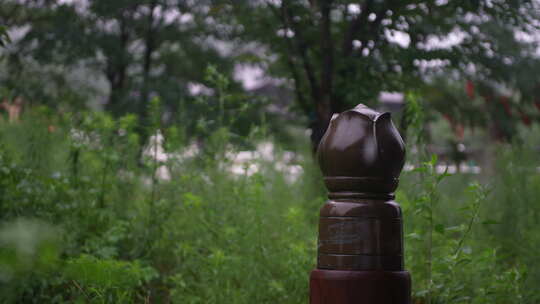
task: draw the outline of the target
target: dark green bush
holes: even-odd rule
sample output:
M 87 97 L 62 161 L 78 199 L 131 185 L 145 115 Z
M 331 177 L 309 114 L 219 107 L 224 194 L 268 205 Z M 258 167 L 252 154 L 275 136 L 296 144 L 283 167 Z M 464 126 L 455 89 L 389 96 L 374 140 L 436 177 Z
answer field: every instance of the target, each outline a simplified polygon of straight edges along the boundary
M 273 154 L 274 160 L 255 159 L 259 172 L 237 176 L 228 172 L 232 163 L 229 154 L 258 142 L 271 140 L 264 125 L 255 126 L 244 136 L 235 135 L 224 120 L 205 132 L 204 138 L 198 138 L 200 152 L 192 157 L 172 157 L 161 162 L 145 156 L 137 131 L 137 117 L 130 115 L 116 119 L 103 112 L 53 114 L 44 109 L 32 109 L 16 124 L 0 122 L 0 303 L 307 303 L 309 271 L 315 266 L 318 210 L 325 199 L 321 178 L 304 141 L 293 164 L 302 166 L 303 174 L 293 182 L 276 165 L 280 160 L 278 148 Z M 461 174 L 449 176 L 435 172 L 436 158 L 426 162 L 424 156 L 408 157 L 418 169 L 404 173 L 397 198 L 404 208 L 407 268 L 413 274 L 414 303 L 539 303 L 535 288 L 540 282 L 536 249 L 540 244 L 538 229 L 540 177 L 531 167 L 539 158 L 519 148 L 501 147 L 495 176 L 487 176 L 488 183 L 481 184 L 472 176 Z M 186 151 L 190 144 L 182 125 L 163 126 L 159 118 L 161 112 L 158 99 L 152 102 L 152 117 L 147 134 L 164 133 L 164 147 L 168 152 Z M 171 181 L 160 180 L 155 171 L 163 166 L 170 171 Z M 421 115 L 413 116 L 412 131 L 420 135 Z M 421 143 L 422 136 L 409 136 L 411 142 Z

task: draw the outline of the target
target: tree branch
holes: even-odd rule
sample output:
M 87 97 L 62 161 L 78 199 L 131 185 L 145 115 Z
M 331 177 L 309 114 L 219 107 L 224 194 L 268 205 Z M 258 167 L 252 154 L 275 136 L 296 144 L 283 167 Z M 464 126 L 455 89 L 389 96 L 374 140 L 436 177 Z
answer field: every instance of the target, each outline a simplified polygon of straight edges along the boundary
M 346 33 L 343 41 L 342 52 L 344 56 L 349 56 L 353 49 L 353 42 L 354 38 L 357 34 L 361 27 L 366 24 L 367 19 L 371 11 L 372 6 L 375 0 L 366 0 L 361 7 L 361 13 L 357 17 L 352 20 Z
M 319 98 L 319 91 L 320 91 L 317 80 L 316 81 L 315 71 L 309 59 L 307 52 L 307 44 L 303 37 L 302 33 L 296 25 L 292 19 L 290 15 L 290 8 L 288 5 L 288 1 L 283 0 L 281 7 L 281 16 L 282 20 L 287 28 L 291 28 L 294 32 L 294 38 L 285 37 L 285 39 L 292 39 L 298 53 L 302 61 L 303 68 L 310 85 L 311 93 L 314 103 L 316 103 Z
M 286 60 L 294 82 L 296 98 L 300 106 L 304 112 L 304 113 L 309 114 L 311 110 L 307 101 L 302 93 L 302 83 L 300 75 L 298 71 L 298 69 L 294 61 L 291 56 L 290 58 L 289 55 Z
M 142 98 L 141 103 L 140 111 L 142 112 L 146 110 L 145 104 L 148 100 L 149 86 L 150 71 L 152 66 L 152 55 L 155 50 L 156 45 L 155 40 L 154 22 L 155 18 L 154 14 L 157 6 L 157 0 L 152 0 L 149 5 L 149 13 L 147 17 L 147 27 L 145 35 L 145 49 L 143 59 L 143 91 L 141 95 Z
M 303 111 L 308 115 L 311 109 L 306 99 L 302 93 L 302 78 L 299 72 L 293 56 L 286 56 L 286 62 L 294 82 L 295 91 L 296 99 Z M 287 23 L 282 16 L 278 10 L 271 4 L 267 4 L 271 11 L 274 13 L 275 17 L 283 22 L 283 26 L 287 27 Z M 284 39 L 288 52 L 293 53 L 295 52 L 295 49 L 291 39 L 285 35 L 285 39 Z
M 321 28 L 320 32 L 321 36 L 320 40 L 322 55 L 322 71 L 320 87 L 320 93 L 322 101 L 330 105 L 332 104 L 333 74 L 334 53 L 332 40 L 330 15 L 332 4 L 332 0 L 320 0 L 320 6 L 322 18 L 320 23 Z
M 372 42 L 377 43 L 379 39 L 380 41 L 381 35 L 377 35 L 378 30 L 383 18 L 384 18 L 386 12 L 386 8 L 382 8 L 376 15 L 376 19 L 371 23 L 369 27 L 369 31 L 364 33 L 363 39 L 361 40 L 362 46 L 365 46 L 369 40 L 370 37 L 374 41 Z

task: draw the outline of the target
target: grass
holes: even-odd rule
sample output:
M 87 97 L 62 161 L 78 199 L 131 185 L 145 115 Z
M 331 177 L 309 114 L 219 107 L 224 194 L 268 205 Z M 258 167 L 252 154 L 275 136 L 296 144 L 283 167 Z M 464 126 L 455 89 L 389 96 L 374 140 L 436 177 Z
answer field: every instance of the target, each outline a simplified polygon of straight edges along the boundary
M 0 303 L 307 303 L 309 271 L 315 267 L 318 211 L 326 198 L 320 174 L 310 155 L 308 143 L 300 141 L 295 152 L 300 156 L 291 162 L 303 167 L 303 174 L 292 183 L 275 165 L 280 154 L 278 148 L 273 156 L 276 160 L 255 160 L 261 170 L 251 175 L 235 175 L 225 169 L 232 165 L 227 155 L 239 149 L 230 143 L 233 132 L 226 124 L 208 133 L 200 152 L 192 158 L 172 158 L 159 163 L 151 159 L 141 161 L 135 116 L 115 119 L 101 112 L 58 115 L 40 107 L 26 113 L 21 122 L 16 124 L 0 123 Z M 413 274 L 413 303 L 536 303 L 540 301 L 535 289 L 540 282 L 536 249 L 540 244 L 540 234 L 536 228 L 539 215 L 540 177 L 531 164 L 538 164 L 538 158 L 528 146 L 499 146 L 494 175 L 482 177 L 483 181 L 472 175 L 458 174 L 449 176 L 435 172 L 436 158 L 410 157 L 418 169 L 403 174 L 397 198 L 404 210 L 406 249 L 406 268 Z M 151 135 L 159 129 L 165 136 L 165 149 L 180 151 L 191 144 L 180 126 L 163 127 L 157 119 L 149 128 Z M 249 144 L 272 140 L 263 127 L 259 126 L 247 135 L 234 140 Z M 166 166 L 172 175 L 170 181 L 160 180 L 154 173 L 159 166 Z M 155 111 L 159 114 L 159 104 L 155 101 Z

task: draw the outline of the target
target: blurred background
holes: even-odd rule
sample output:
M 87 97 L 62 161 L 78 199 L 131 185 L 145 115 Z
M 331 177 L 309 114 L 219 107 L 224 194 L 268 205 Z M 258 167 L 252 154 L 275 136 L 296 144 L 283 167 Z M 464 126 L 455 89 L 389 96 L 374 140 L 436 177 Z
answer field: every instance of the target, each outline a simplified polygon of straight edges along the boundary
M 405 225 L 406 267 L 413 275 L 413 303 L 540 303 L 537 288 L 540 284 L 540 115 L 540 0 L 356 0 L 3 0 L 0 4 L 0 303 L 307 303 L 309 271 L 315 267 L 318 212 L 327 196 L 313 155 L 333 113 L 338 113 L 362 103 L 378 110 L 390 112 L 407 145 L 408 155 L 396 200 L 403 206 Z

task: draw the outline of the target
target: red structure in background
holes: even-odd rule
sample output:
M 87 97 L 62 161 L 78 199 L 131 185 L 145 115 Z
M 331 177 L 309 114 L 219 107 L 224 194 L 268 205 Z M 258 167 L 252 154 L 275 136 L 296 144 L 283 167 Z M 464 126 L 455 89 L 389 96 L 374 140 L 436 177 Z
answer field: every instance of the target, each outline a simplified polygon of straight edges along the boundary
M 404 270 L 402 215 L 399 205 L 393 200 L 399 176 L 404 164 L 405 152 L 403 141 L 393 124 L 389 113 L 379 113 L 362 105 L 344 112 L 334 117 L 321 141 L 317 152 L 329 199 L 320 212 L 317 270 L 312 271 L 310 279 L 310 304 L 410 304 L 411 281 L 409 273 Z
M 524 125 L 531 126 L 532 120 L 530 116 L 521 108 L 516 105 L 513 105 L 509 96 L 496 96 L 493 91 L 485 92 L 477 92 L 479 91 L 471 80 L 467 80 L 465 83 L 464 90 L 469 99 L 473 99 L 479 96 L 483 99 L 489 111 L 486 112 L 491 115 L 492 129 L 492 134 L 496 140 L 502 141 L 509 140 L 508 135 L 513 133 L 511 119 L 514 118 L 519 118 Z M 464 125 L 453 117 L 448 113 L 442 115 L 448 121 L 457 141 L 463 141 L 464 135 Z M 536 98 L 534 102 L 535 107 L 540 111 L 540 98 Z
M 16 97 L 11 102 L 6 98 L 4 98 L 0 104 L 0 109 L 5 110 L 7 113 L 9 122 L 13 123 L 14 122 L 18 122 L 24 105 L 24 100 L 20 97 Z M 0 114 L 1 115 L 1 111 Z M 1 120 L 1 116 L 0 117 Z
M 465 130 L 464 125 L 458 122 L 455 122 L 453 118 L 448 114 L 443 114 L 442 116 L 447 120 L 457 140 L 461 142 L 464 138 Z
M 472 81 L 468 80 L 466 83 L 466 87 L 465 87 L 467 95 L 470 99 L 474 99 L 475 97 L 475 90 L 474 85 Z
M 497 100 L 504 109 L 505 114 L 509 117 L 513 116 L 512 112 L 512 108 L 510 102 L 510 97 L 506 96 L 500 96 L 497 98 L 492 95 L 482 95 L 482 96 L 486 103 L 490 103 L 494 100 Z M 465 90 L 467 95 L 470 99 L 474 99 L 476 94 L 475 93 L 476 89 L 474 84 L 472 81 L 468 80 L 465 85 Z M 532 122 L 530 117 L 521 109 L 516 109 L 519 115 L 523 124 L 530 126 Z M 540 111 L 540 98 L 536 98 L 534 102 L 535 107 Z

